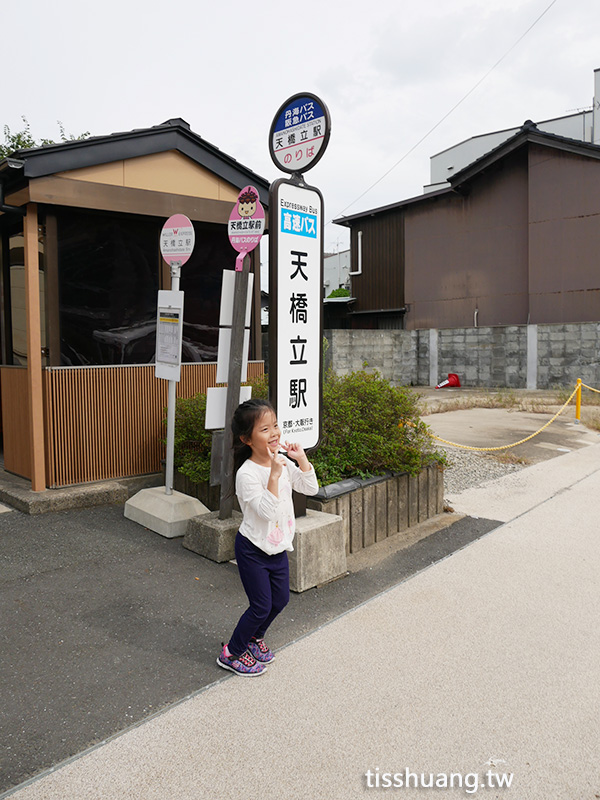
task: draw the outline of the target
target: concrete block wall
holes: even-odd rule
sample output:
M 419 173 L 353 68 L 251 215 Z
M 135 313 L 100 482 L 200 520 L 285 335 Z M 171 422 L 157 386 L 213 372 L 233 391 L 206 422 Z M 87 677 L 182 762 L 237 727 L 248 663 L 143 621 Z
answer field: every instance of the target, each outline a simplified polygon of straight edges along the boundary
M 593 388 L 600 388 L 600 323 L 575 323 L 560 325 L 539 325 L 537 340 L 537 383 L 539 388 L 547 388 L 558 385 L 575 384 L 578 377 Z
M 463 386 L 500 386 L 514 388 L 525 388 L 527 379 L 527 326 L 506 326 L 440 330 L 438 342 L 438 365 L 440 380 L 451 372 L 459 374 Z
M 418 380 L 417 373 L 417 339 L 412 331 L 396 330 L 327 330 L 324 334 L 329 344 L 325 358 L 325 366 L 331 365 L 337 374 L 344 375 L 357 370 L 378 371 L 393 384 L 416 384 Z
M 600 389 L 600 322 L 506 326 L 450 329 L 402 330 L 333 330 L 325 332 L 329 345 L 325 363 L 341 375 L 360 369 L 377 370 L 394 385 L 435 385 L 452 372 L 457 373 L 463 386 L 523 388 L 545 388 L 574 385 L 578 377 L 591 386 Z
M 410 333 L 415 333 L 417 347 L 416 385 L 425 386 L 429 385 L 431 377 L 430 373 L 431 369 L 430 359 L 432 338 L 429 330 L 418 330 Z

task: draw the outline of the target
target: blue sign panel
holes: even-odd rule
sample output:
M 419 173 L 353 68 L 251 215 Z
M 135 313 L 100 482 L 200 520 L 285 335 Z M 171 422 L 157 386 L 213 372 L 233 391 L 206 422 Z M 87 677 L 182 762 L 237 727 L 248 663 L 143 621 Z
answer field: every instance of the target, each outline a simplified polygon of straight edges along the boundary
M 272 124 L 269 139 L 270 152 L 275 164 L 284 171 L 290 173 L 301 173 L 311 168 L 321 157 L 328 143 L 330 132 L 330 122 L 329 113 L 324 103 L 312 94 L 299 94 L 289 99 L 278 111 Z
M 283 210 L 281 213 L 281 233 L 288 233 L 317 239 L 317 216 L 297 211 L 289 211 Z

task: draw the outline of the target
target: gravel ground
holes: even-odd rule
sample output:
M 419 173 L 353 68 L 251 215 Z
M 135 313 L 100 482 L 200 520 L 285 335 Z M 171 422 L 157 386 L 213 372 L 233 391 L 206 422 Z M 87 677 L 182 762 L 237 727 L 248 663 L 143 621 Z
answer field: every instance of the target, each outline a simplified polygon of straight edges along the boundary
M 526 465 L 518 464 L 503 464 L 491 456 L 479 453 L 451 448 L 445 450 L 449 463 L 444 474 L 445 494 L 451 495 L 522 469 Z

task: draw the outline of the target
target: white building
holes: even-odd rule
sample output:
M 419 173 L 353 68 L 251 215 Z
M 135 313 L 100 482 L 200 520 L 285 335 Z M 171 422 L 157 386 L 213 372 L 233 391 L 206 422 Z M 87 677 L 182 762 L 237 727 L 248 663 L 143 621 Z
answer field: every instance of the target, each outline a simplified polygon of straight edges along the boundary
M 332 291 L 339 288 L 350 289 L 350 280 L 349 276 L 350 268 L 350 249 L 332 254 L 326 254 L 324 257 L 324 273 L 323 277 L 324 283 L 324 297 L 327 298 Z
M 449 187 L 448 178 L 507 140 L 519 131 L 521 126 L 472 137 L 445 150 L 431 157 L 430 162 L 430 184 L 424 187 L 425 193 Z M 591 109 L 565 116 L 539 122 L 537 126 L 540 131 L 595 144 L 600 144 L 600 68 L 594 71 L 594 97 Z

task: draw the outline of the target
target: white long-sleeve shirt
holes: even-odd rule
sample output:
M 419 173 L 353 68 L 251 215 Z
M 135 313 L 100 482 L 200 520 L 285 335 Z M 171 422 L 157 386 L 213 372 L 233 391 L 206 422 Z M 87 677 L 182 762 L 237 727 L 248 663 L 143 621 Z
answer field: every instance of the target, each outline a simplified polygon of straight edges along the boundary
M 267 488 L 270 472 L 270 466 L 262 466 L 249 459 L 239 469 L 236 476 L 236 492 L 243 516 L 239 532 L 266 553 L 270 555 L 293 549 L 292 543 L 295 533 L 295 519 L 292 498 L 292 490 L 308 495 L 315 495 L 319 488 L 313 466 L 305 473 L 295 464 L 288 460 L 279 479 L 278 489 L 279 497 L 275 497 Z

